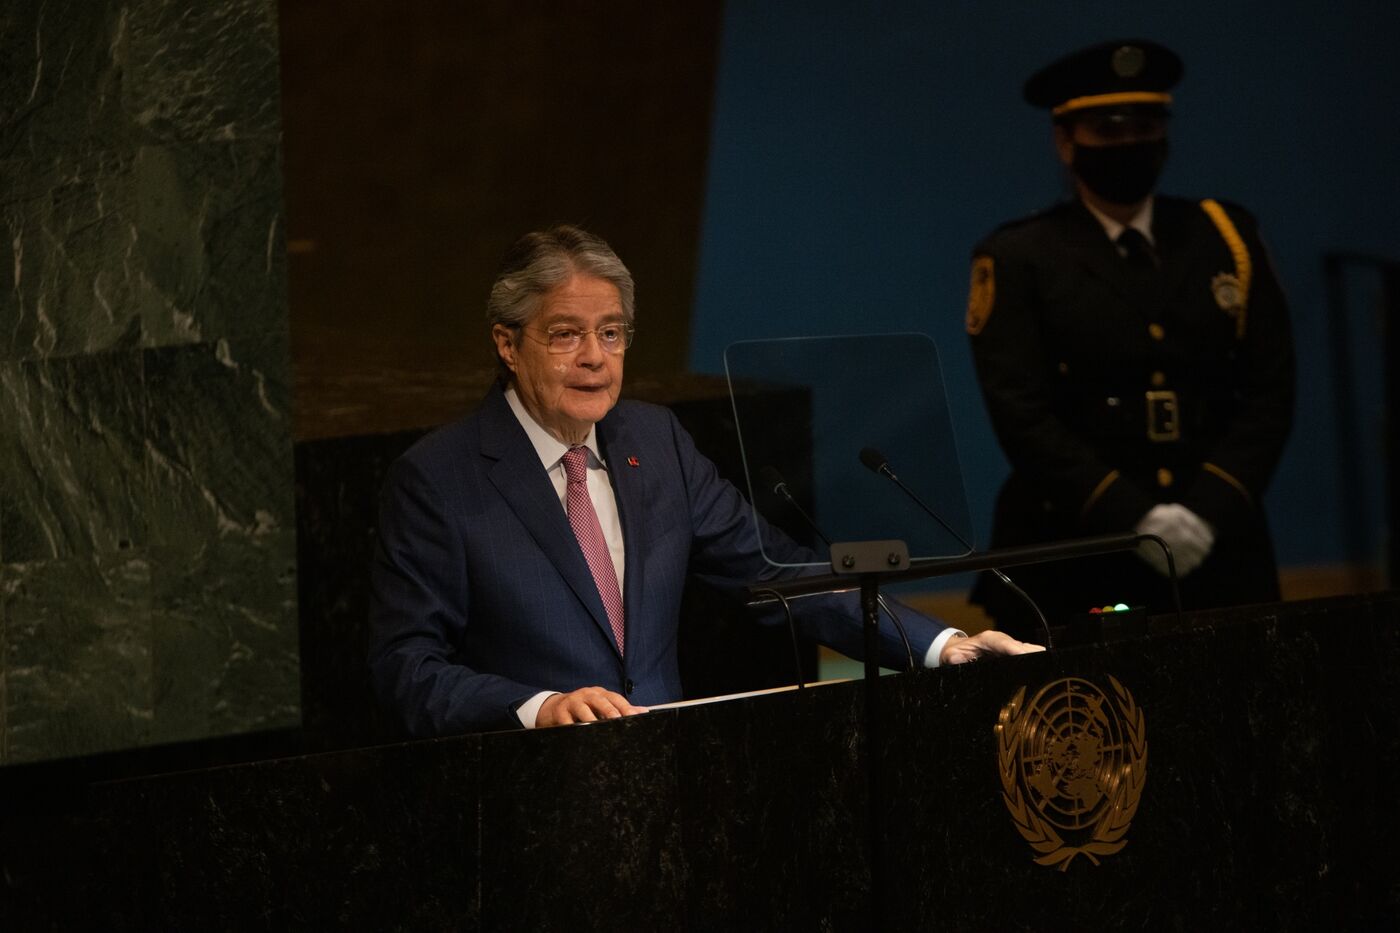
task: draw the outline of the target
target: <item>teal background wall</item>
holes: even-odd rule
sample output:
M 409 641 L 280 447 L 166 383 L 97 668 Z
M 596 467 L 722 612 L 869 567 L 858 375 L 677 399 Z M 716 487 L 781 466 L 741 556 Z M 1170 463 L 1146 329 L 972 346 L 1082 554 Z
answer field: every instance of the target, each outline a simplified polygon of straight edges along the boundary
M 291 725 L 299 718 L 285 276 L 279 159 L 278 54 L 274 0 L 90 2 L 86 0 L 14 0 L 0 11 L 0 425 L 0 762 L 13 763 Z
M 941 350 L 975 525 L 985 545 L 993 498 L 1007 471 L 977 390 L 963 327 L 970 247 L 994 226 L 1052 203 L 1063 192 L 1045 114 L 1020 102 L 1020 84 L 1035 68 L 1076 47 L 1117 36 L 1147 35 L 1175 48 L 1185 60 L 1186 74 L 1176 93 L 1173 150 L 1162 187 L 1173 194 L 1237 200 L 1258 215 L 1291 302 L 1299 355 L 1299 400 L 1294 434 L 1267 501 L 1282 562 L 1289 564 L 1340 562 L 1344 549 L 1337 515 L 1341 464 L 1335 446 L 1321 256 L 1325 250 L 1354 249 L 1400 258 L 1400 186 L 1394 181 L 1400 147 L 1400 70 L 1393 52 L 1400 40 L 1400 7 L 1368 0 L 1317 3 L 1093 2 L 1054 4 L 999 0 L 993 2 L 779 3 L 730 0 L 725 10 L 690 361 L 697 371 L 720 372 L 723 346 L 740 338 L 864 332 L 924 331 Z M 1376 320 L 1361 281 L 1356 340 L 1365 374 L 1378 371 Z M 1358 418 L 1372 440 L 1379 435 L 1377 380 L 1368 378 L 1372 393 Z M 1375 502 L 1380 478 L 1372 459 L 1363 474 Z

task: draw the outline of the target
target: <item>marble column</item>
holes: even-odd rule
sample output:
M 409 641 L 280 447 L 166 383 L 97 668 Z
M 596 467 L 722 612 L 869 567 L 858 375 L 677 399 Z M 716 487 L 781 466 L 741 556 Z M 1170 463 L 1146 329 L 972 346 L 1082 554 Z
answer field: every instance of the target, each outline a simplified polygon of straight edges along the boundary
M 0 233 L 0 355 L 0 763 L 31 761 L 292 725 L 299 721 L 294 532 L 275 0 L 12 0 L 0 20 Z

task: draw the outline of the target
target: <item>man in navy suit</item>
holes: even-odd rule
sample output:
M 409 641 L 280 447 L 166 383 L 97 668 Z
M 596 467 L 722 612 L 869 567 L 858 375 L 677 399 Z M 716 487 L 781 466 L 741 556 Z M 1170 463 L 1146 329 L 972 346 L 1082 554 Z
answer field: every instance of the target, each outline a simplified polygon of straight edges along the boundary
M 371 667 L 378 692 L 413 735 L 429 736 L 508 726 L 546 726 L 627 716 L 682 696 L 676 656 L 681 592 L 688 573 L 733 586 L 794 573 L 770 566 L 759 550 L 760 531 L 791 562 L 818 559 L 797 545 L 762 528 L 735 487 L 723 480 L 666 408 L 618 399 L 635 316 L 631 275 L 605 242 L 577 228 L 564 226 L 525 236 L 508 252 L 487 304 L 502 377 L 475 413 L 424 438 L 391 467 L 382 495 L 379 544 L 373 566 Z M 1037 649 L 994 631 L 971 637 L 910 612 L 905 621 L 911 646 L 927 667 Z M 797 619 L 808 635 L 851 656 L 862 657 L 862 626 L 850 599 L 807 600 Z M 882 663 L 903 667 L 903 643 L 883 631 Z

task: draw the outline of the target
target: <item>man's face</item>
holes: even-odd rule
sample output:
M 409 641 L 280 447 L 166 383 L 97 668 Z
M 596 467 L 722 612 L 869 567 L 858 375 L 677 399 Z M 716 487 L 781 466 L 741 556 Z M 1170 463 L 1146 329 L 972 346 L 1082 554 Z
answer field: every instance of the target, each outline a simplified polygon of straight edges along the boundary
M 582 443 L 592 425 L 602 419 L 617 401 L 621 386 L 625 351 L 606 353 L 593 330 L 611 324 L 622 324 L 625 320 L 618 288 L 609 282 L 591 275 L 576 273 L 566 282 L 546 293 L 532 319 L 520 329 L 497 325 L 492 329 L 498 353 L 514 376 L 514 382 L 522 403 L 539 424 L 565 444 Z M 551 352 L 549 332 L 562 328 L 585 332 L 576 350 L 563 353 Z

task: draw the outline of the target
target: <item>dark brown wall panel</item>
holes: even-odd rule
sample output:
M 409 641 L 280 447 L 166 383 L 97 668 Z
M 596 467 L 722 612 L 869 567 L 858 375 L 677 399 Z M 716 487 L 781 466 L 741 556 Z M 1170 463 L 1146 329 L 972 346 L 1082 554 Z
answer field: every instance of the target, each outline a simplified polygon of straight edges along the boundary
M 558 222 L 581 223 L 610 240 L 638 280 L 639 337 L 627 360 L 629 375 L 668 372 L 684 367 L 696 262 L 721 3 L 389 2 L 334 4 L 284 0 L 281 9 L 285 167 L 293 336 L 303 427 L 332 394 L 340 405 L 359 383 L 373 405 L 373 372 L 390 369 L 396 380 L 490 365 L 483 301 L 505 245 L 525 231 Z M 419 421 L 400 396 L 404 424 Z

